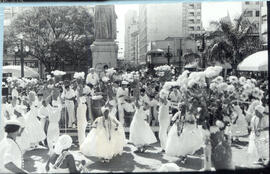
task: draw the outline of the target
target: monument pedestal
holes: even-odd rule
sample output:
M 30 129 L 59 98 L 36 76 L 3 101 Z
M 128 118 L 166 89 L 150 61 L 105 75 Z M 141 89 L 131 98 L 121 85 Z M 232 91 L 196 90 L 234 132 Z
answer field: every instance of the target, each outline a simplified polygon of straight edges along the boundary
M 106 65 L 110 68 L 111 67 L 116 67 L 117 65 L 118 46 L 113 40 L 97 40 L 91 45 L 92 57 L 92 67 L 96 69 L 103 69 L 103 66 Z

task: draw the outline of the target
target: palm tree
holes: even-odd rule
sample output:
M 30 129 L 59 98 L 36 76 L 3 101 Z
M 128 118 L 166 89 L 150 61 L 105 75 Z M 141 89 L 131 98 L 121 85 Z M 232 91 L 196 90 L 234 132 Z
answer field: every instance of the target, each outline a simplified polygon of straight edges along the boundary
M 239 17 L 235 19 L 233 23 L 227 21 L 211 22 L 212 25 L 216 25 L 216 30 L 209 35 L 213 37 L 213 44 L 210 50 L 209 60 L 215 62 L 215 61 L 224 62 L 229 62 L 232 66 L 233 70 L 237 70 L 237 65 L 242 61 L 244 57 L 253 53 L 261 49 L 262 48 L 262 44 L 259 39 L 259 37 L 254 37 L 254 31 L 256 31 L 256 27 L 254 23 L 252 23 L 248 20 L 245 17 L 246 12 L 243 12 Z

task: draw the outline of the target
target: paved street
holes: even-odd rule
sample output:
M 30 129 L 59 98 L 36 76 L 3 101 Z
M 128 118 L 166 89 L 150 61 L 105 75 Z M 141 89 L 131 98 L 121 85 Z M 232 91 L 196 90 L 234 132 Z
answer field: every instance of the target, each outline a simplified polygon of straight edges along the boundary
M 97 158 L 93 157 L 86 158 L 75 148 L 72 149 L 72 153 L 78 161 L 85 159 L 87 163 L 87 167 L 90 172 L 153 172 L 157 171 L 162 164 L 170 162 L 174 162 L 180 167 L 181 171 L 199 171 L 202 167 L 202 159 L 203 155 L 202 153 L 202 149 L 197 152 L 194 156 L 189 156 L 185 165 L 177 161 L 177 158 L 171 157 L 166 156 L 164 153 L 160 153 L 160 149 L 157 144 L 154 144 L 153 147 L 146 151 L 146 153 L 132 153 L 136 149 L 132 144 L 128 144 L 124 149 L 122 156 L 118 156 L 112 159 L 110 163 L 101 163 Z M 40 172 L 44 172 L 44 167 L 48 158 L 48 149 L 38 149 L 40 150 L 30 151 L 25 154 L 25 169 L 32 173 Z M 254 168 L 261 167 L 259 166 L 253 165 L 254 159 L 249 159 L 247 152 L 248 140 L 247 136 L 244 138 L 240 139 L 242 142 L 238 144 L 233 144 L 233 161 L 237 168 L 245 168 L 247 167 Z

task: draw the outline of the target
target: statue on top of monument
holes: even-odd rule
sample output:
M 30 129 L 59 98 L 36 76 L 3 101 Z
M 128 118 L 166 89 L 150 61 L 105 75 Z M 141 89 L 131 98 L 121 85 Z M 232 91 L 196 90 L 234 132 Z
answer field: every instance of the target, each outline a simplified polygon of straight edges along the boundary
M 96 40 L 100 39 L 104 39 L 115 40 L 116 38 L 116 22 L 117 14 L 116 16 L 114 5 L 99 5 L 95 6 L 95 38 Z

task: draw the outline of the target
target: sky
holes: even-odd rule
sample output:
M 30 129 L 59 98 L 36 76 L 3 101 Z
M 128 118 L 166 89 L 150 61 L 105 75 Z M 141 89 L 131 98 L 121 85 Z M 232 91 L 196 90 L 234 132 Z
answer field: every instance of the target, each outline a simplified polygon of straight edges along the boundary
M 202 17 L 203 27 L 206 28 L 209 26 L 209 22 L 218 20 L 223 17 L 227 16 L 228 11 L 232 20 L 237 16 L 241 14 L 241 2 L 239 1 L 233 1 L 231 2 L 202 2 Z M 124 48 L 125 23 L 124 21 L 125 17 L 125 14 L 130 10 L 136 10 L 138 14 L 139 6 L 138 4 L 124 4 L 122 5 L 115 5 L 115 7 L 116 13 L 118 17 L 117 22 L 117 29 L 118 33 L 117 40 L 119 43 L 119 52 L 123 52 Z M 120 54 L 118 55 L 121 57 L 124 55 Z

